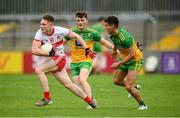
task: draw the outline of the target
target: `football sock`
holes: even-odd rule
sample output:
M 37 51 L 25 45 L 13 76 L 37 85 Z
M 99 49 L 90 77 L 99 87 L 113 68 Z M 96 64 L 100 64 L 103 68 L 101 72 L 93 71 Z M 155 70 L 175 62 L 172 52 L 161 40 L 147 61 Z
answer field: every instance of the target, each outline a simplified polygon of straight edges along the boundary
M 91 98 L 87 96 L 84 100 L 89 104 L 92 100 Z
M 44 98 L 50 100 L 51 99 L 49 90 L 48 92 L 44 92 Z
M 139 101 L 139 105 L 144 105 L 145 107 L 145 104 L 143 100 L 140 102 Z

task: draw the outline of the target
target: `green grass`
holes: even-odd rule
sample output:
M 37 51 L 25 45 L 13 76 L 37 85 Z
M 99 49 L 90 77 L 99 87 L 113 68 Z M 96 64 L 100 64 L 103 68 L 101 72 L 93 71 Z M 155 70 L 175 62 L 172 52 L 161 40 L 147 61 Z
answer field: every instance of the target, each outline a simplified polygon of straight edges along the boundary
M 113 75 L 94 75 L 90 77 L 89 81 L 92 87 L 93 95 L 98 102 L 99 108 L 95 110 L 86 110 L 86 103 L 70 92 L 55 80 L 52 76 L 48 76 L 51 90 L 52 98 L 54 103 L 50 105 L 43 107 L 37 107 L 33 104 L 42 97 L 42 90 L 36 75 L 0 75 L 0 117 L 4 117 L 7 116 L 11 117 L 15 116 L 28 117 L 32 117 L 36 116 L 41 117 L 45 116 L 48 117 L 68 117 L 66 116 L 75 117 L 120 117 L 118 116 L 124 117 L 133 116 L 140 117 L 149 117 L 147 116 L 155 117 L 157 116 L 162 117 L 164 116 L 169 117 L 180 116 L 180 75 L 172 75 L 150 74 L 145 74 L 147 75 L 139 76 L 137 83 L 141 84 L 142 88 L 141 92 L 143 96 L 145 101 L 148 105 L 149 110 L 145 111 L 138 111 L 137 109 L 138 105 L 134 99 L 128 99 L 126 90 L 121 87 L 113 85 L 112 80 Z

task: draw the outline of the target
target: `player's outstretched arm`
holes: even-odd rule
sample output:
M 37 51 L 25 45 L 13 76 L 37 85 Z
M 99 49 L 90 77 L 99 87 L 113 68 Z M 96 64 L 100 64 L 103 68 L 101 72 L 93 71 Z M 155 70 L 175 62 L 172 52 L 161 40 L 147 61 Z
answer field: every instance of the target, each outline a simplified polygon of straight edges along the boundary
M 90 50 L 85 42 L 82 38 L 81 36 L 74 32 L 70 30 L 70 32 L 69 37 L 72 38 L 76 38 L 77 39 L 80 44 L 81 42 L 81 44 L 85 50 L 85 54 L 87 58 L 88 55 L 90 58 L 95 58 L 96 54 Z
M 81 42 L 81 46 L 82 45 L 84 49 L 88 48 L 88 47 L 85 42 L 80 35 L 70 30 L 70 35 L 69 33 L 68 37 L 77 39 L 80 44 Z
M 101 38 L 101 40 L 99 42 L 106 47 L 110 49 L 113 49 L 114 48 L 113 44 L 103 38 Z
M 77 39 L 80 44 L 81 42 L 81 44 L 85 50 L 85 54 L 86 58 L 88 56 L 91 58 L 95 58 L 96 54 L 90 50 L 85 42 L 80 35 L 70 30 L 70 34 L 68 36 L 71 38 L 76 38 Z

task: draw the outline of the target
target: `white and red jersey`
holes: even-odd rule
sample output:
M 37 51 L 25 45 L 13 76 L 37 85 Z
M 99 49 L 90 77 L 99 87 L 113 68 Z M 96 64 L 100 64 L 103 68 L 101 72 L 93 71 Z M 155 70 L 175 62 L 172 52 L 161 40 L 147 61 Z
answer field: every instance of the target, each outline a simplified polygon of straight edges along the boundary
M 63 56 L 65 55 L 64 53 L 63 40 L 64 36 L 68 36 L 70 32 L 69 29 L 58 26 L 54 26 L 52 34 L 48 35 L 45 34 L 41 32 L 41 29 L 40 29 L 36 32 L 35 37 L 34 39 L 40 41 L 44 43 L 51 43 L 53 46 L 55 50 L 55 55 L 59 55 Z

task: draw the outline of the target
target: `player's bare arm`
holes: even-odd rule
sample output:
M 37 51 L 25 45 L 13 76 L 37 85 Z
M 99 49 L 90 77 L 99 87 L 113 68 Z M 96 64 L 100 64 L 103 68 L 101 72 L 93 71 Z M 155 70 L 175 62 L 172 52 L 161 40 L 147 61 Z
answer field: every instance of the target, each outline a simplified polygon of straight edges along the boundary
M 114 63 L 111 65 L 111 68 L 116 69 L 125 63 L 129 61 L 134 57 L 135 53 L 134 49 L 131 47 L 127 49 L 123 49 L 126 50 L 128 52 L 129 52 L 127 57 L 122 60 L 122 61 Z
M 110 49 L 113 49 L 112 56 L 114 58 L 118 55 L 119 51 L 116 49 L 118 48 L 114 49 L 114 45 L 108 41 L 103 38 L 101 38 L 101 40 L 99 42 L 106 47 Z
M 70 30 L 70 34 L 67 36 L 70 38 L 76 38 L 77 39 L 79 43 L 81 43 L 84 49 L 88 48 L 88 47 L 85 42 L 82 38 L 81 36 L 74 32 Z
M 125 49 L 128 53 L 129 52 L 127 57 L 122 60 L 121 63 L 123 64 L 131 60 L 135 55 L 135 51 L 133 47 L 129 47 L 131 48 Z
M 44 51 L 40 48 L 41 46 L 41 42 L 36 40 L 33 40 L 32 45 L 32 53 L 35 55 L 40 56 L 44 56 L 48 57 L 50 55 L 48 53 Z
M 113 44 L 112 44 L 108 41 L 103 38 L 101 38 L 101 40 L 99 42 L 106 47 L 110 49 L 113 49 L 114 48 Z
M 112 53 L 112 58 L 117 58 L 120 52 L 119 51 L 116 47 L 114 47 Z

